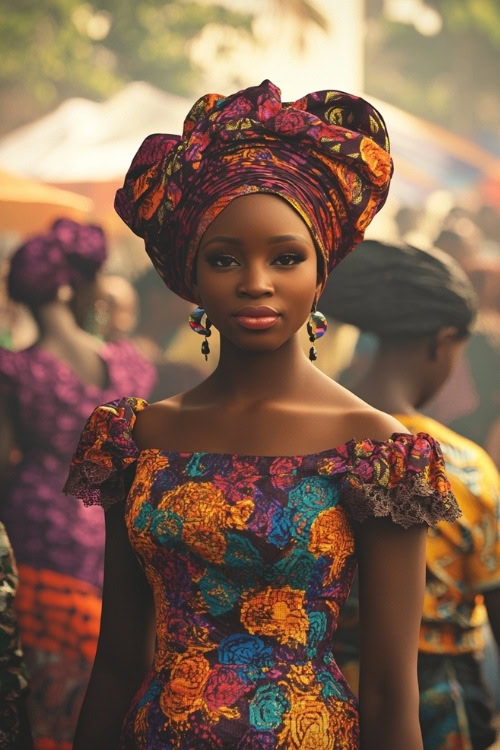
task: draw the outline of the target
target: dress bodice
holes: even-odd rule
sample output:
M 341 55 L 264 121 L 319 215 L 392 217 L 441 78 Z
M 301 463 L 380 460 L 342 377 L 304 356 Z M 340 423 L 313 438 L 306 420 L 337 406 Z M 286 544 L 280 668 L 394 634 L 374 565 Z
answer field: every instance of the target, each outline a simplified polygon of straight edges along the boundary
M 136 412 L 147 405 L 136 399 L 126 399 L 97 409 L 89 421 L 72 464 L 67 489 L 90 503 L 108 504 L 124 498 L 128 534 L 155 595 L 157 642 L 153 667 L 133 703 L 123 729 L 123 747 L 153 748 L 160 737 L 170 748 L 235 748 L 246 750 L 261 748 L 328 750 L 357 747 L 358 725 L 356 700 L 334 660 L 331 648 L 339 611 L 347 597 L 356 566 L 355 523 L 371 515 L 388 515 L 405 526 L 458 514 L 444 474 L 437 445 L 427 436 L 399 435 L 384 443 L 353 441 L 333 450 L 297 457 L 244 456 L 208 453 L 183 453 L 151 449 L 138 451 L 131 434 Z

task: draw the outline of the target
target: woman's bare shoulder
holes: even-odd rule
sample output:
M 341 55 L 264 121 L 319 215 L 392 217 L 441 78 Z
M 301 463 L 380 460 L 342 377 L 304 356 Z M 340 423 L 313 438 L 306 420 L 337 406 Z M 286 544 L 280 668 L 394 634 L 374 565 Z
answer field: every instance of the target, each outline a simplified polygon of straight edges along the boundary
M 336 401 L 337 408 L 347 433 L 352 438 L 360 440 L 367 439 L 378 441 L 384 441 L 388 439 L 395 433 L 409 433 L 408 429 L 400 422 L 391 415 L 377 409 L 343 387 L 337 384 Z
M 164 437 L 172 434 L 176 427 L 182 406 L 182 401 L 180 396 L 175 396 L 160 401 L 149 404 L 147 407 L 137 414 L 133 432 L 134 441 L 140 450 L 152 448 L 161 448 L 164 441 Z

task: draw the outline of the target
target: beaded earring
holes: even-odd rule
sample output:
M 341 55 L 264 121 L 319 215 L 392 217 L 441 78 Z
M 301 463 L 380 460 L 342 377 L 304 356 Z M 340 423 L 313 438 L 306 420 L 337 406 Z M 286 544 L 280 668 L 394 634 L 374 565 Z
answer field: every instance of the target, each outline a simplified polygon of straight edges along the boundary
M 210 353 L 210 349 L 208 339 L 211 335 L 211 323 L 205 313 L 205 311 L 202 307 L 198 307 L 189 315 L 189 325 L 193 331 L 205 337 L 201 347 L 201 353 L 205 356 L 205 360 L 208 360 L 208 356 Z M 205 316 L 205 324 L 203 325 L 202 320 Z
M 320 312 L 316 310 L 315 304 L 314 306 L 307 323 L 307 330 L 309 337 L 309 339 L 312 345 L 309 351 L 309 359 L 314 362 L 317 358 L 317 352 L 314 344 L 316 340 L 320 338 L 326 333 L 327 327 L 327 321 L 324 315 Z

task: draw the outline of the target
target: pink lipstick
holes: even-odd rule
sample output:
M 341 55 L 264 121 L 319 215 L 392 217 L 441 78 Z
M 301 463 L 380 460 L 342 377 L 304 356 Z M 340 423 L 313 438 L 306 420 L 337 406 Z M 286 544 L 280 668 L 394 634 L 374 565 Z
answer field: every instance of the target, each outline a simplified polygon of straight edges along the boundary
M 273 326 L 277 321 L 280 316 L 278 312 L 272 308 L 264 306 L 248 306 L 239 310 L 235 315 L 236 319 L 241 326 L 250 330 L 264 330 Z

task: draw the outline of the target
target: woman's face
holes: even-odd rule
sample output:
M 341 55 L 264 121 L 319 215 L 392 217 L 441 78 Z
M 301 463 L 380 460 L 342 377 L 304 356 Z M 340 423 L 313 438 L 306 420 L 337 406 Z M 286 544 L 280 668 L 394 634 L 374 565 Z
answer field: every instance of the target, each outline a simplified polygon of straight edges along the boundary
M 308 228 L 293 208 L 282 199 L 267 194 L 254 194 L 235 199 L 222 211 L 206 231 L 200 243 L 197 260 L 197 291 L 200 305 L 205 309 L 208 317 L 223 337 L 242 350 L 259 352 L 276 350 L 294 335 L 306 320 L 321 289 L 318 273 L 317 253 Z

